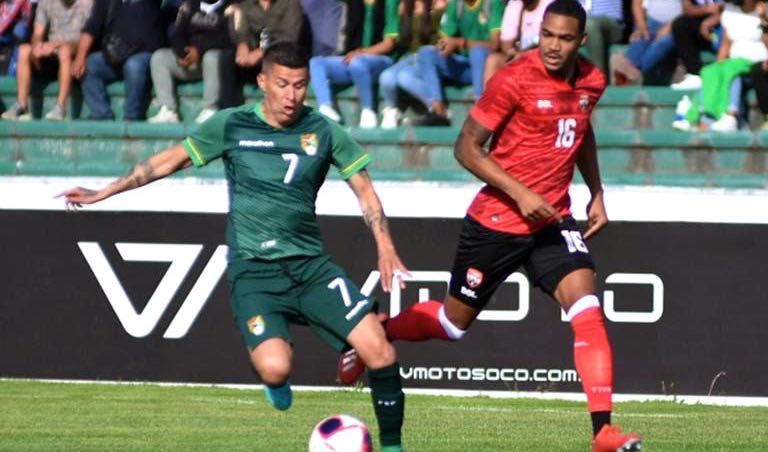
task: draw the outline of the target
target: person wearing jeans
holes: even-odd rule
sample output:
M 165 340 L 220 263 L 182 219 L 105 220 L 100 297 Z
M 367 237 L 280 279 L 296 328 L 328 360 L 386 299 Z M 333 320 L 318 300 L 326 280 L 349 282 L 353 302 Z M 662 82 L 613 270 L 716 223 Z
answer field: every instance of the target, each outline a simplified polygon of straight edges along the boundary
M 416 53 L 421 46 L 432 44 L 436 41 L 439 22 L 446 4 L 427 0 L 401 0 L 400 33 L 398 37 L 398 46 L 410 52 L 403 56 L 393 65 L 384 70 L 379 77 L 379 85 L 383 99 L 382 117 L 380 127 L 384 129 L 397 128 L 401 115 L 398 105 L 400 89 L 425 105 L 429 105 L 429 101 L 425 96 L 426 90 L 423 79 L 418 71 L 418 62 Z
M 75 77 L 82 79 L 81 86 L 84 98 L 90 110 L 90 118 L 98 120 L 111 119 L 115 117 L 110 105 L 107 89 L 108 84 L 121 79 L 125 82 L 124 120 L 144 120 L 149 98 L 150 84 L 149 66 L 152 53 L 165 43 L 165 31 L 160 8 L 161 0 L 136 0 L 123 2 L 119 0 L 96 0 L 91 14 L 80 35 L 76 57 L 72 66 L 72 72 Z M 128 56 L 124 61 L 113 65 L 108 62 L 103 51 L 88 53 L 97 41 L 101 41 L 108 35 L 116 36 L 129 49 Z
M 419 49 L 417 56 L 418 71 L 424 81 L 426 104 L 429 109 L 428 114 L 416 121 L 415 125 L 428 126 L 446 126 L 450 125 L 442 90 L 443 80 L 463 85 L 472 85 L 475 99 L 479 98 L 483 91 L 485 62 L 491 51 L 497 49 L 504 5 L 498 0 L 450 0 L 442 19 L 440 33 L 443 37 L 433 46 L 425 46 Z
M 330 85 L 345 85 L 354 84 L 358 96 L 361 109 L 359 124 L 359 128 L 376 128 L 378 123 L 375 107 L 374 85 L 383 71 L 394 63 L 399 27 L 398 0 L 365 1 L 365 9 L 361 46 L 348 52 L 343 56 L 315 56 L 310 61 L 311 86 L 318 102 L 318 111 L 336 122 L 341 121 L 341 116 L 333 106 L 333 99 Z
M 144 118 L 150 84 L 148 69 L 151 56 L 151 52 L 141 52 L 130 56 L 119 69 L 111 65 L 106 60 L 102 51 L 88 55 L 86 75 L 81 82 L 82 93 L 90 110 L 90 120 L 114 119 L 114 114 L 111 108 L 106 88 L 108 84 L 121 79 L 125 81 L 124 119 L 129 120 L 138 120 Z
M 615 84 L 629 84 L 642 82 L 642 76 L 655 68 L 662 62 L 675 52 L 675 42 L 671 32 L 671 22 L 682 13 L 681 3 L 664 0 L 652 0 L 644 2 L 647 6 L 643 8 L 644 0 L 632 0 L 632 7 L 635 29 L 630 36 L 630 43 L 626 53 L 618 53 L 611 55 L 610 61 L 611 77 Z

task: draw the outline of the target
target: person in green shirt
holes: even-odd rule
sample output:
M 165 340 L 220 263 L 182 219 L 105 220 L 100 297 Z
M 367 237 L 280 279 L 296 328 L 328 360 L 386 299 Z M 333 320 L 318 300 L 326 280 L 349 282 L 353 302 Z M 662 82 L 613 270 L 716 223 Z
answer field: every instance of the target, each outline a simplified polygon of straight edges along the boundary
M 319 112 L 337 122 L 341 121 L 341 116 L 333 106 L 331 85 L 355 85 L 361 109 L 359 123 L 359 128 L 375 128 L 378 124 L 375 106 L 374 84 L 383 70 L 395 63 L 396 44 L 399 32 L 398 0 L 364 0 L 364 13 L 361 19 L 362 35 L 360 46 L 349 51 L 344 56 L 319 56 L 311 58 L 310 67 L 312 88 L 317 100 Z M 355 27 L 348 23 L 346 28 L 348 34 Z
M 424 81 L 425 96 L 429 113 L 415 122 L 415 125 L 428 126 L 450 126 L 442 91 L 442 80 L 462 85 L 472 85 L 475 100 L 481 96 L 484 85 L 483 80 L 485 62 L 489 54 L 499 48 L 499 36 L 504 6 L 500 0 L 449 0 L 447 7 L 441 19 L 440 38 L 435 46 L 425 46 L 419 49 L 417 60 L 419 72 Z
M 292 402 L 290 383 L 292 348 L 288 322 L 307 323 L 327 342 L 339 352 L 354 347 L 370 369 L 369 378 L 374 409 L 379 425 L 381 443 L 384 451 L 401 451 L 401 433 L 405 401 L 395 352 L 373 310 L 374 300 L 362 294 L 341 268 L 334 264 L 324 251 L 314 209 L 317 193 L 331 165 L 336 166 L 357 197 L 366 223 L 373 233 L 378 252 L 378 263 L 383 289 L 389 291 L 398 274 L 407 272 L 395 249 L 381 204 L 365 168 L 371 157 L 335 123 L 303 104 L 309 82 L 307 58 L 301 48 L 291 43 L 278 43 L 265 50 L 262 71 L 256 80 L 264 93 L 264 102 L 219 111 L 180 144 L 158 153 L 136 166 L 130 174 L 99 190 L 76 187 L 62 193 L 68 209 L 76 209 L 144 185 L 193 165 L 199 167 L 219 158 L 223 159 L 230 197 L 227 231 L 229 258 L 227 270 L 234 317 L 250 353 L 251 363 L 265 385 L 267 400 L 278 410 L 287 410 Z
M 417 52 L 420 47 L 434 44 L 437 40 L 437 34 L 440 18 L 445 8 L 445 0 L 401 0 L 401 11 L 400 32 L 397 45 L 403 49 L 404 55 L 393 65 L 382 72 L 379 77 L 379 85 L 383 99 L 382 117 L 380 127 L 384 129 L 393 129 L 397 127 L 402 114 L 398 108 L 401 90 L 422 103 L 428 104 L 425 94 L 424 82 L 418 71 L 417 60 Z

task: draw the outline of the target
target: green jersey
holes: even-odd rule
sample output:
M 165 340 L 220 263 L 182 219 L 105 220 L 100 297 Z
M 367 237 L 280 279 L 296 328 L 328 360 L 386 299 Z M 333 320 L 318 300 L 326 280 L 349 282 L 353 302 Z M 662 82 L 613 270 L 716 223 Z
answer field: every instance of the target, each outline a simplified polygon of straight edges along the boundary
M 323 244 L 315 213 L 316 196 L 327 175 L 330 165 L 335 165 L 346 180 L 370 163 L 370 156 L 340 127 L 309 107 L 304 107 L 295 123 L 283 129 L 271 127 L 264 118 L 261 103 L 222 110 L 208 120 L 194 133 L 183 141 L 183 145 L 195 166 L 202 166 L 219 157 L 223 159 L 229 191 L 229 207 L 227 233 L 230 260 L 255 258 L 271 260 L 292 256 L 315 256 L 323 253 Z
M 399 4 L 399 0 L 364 0 L 364 17 L 362 39 L 362 47 L 366 48 L 378 43 L 386 37 L 391 37 L 397 39 L 399 32 L 399 26 L 400 18 L 398 12 Z M 377 22 L 382 22 L 382 17 L 376 17 L 377 12 L 383 13 L 383 26 L 380 30 L 380 36 L 377 36 L 379 27 Z M 377 11 L 377 2 L 384 2 L 383 10 Z
M 468 40 L 481 41 L 488 41 L 493 32 L 500 31 L 504 8 L 500 0 L 476 0 L 475 4 L 471 6 L 463 0 L 450 0 L 442 17 L 440 31 L 442 35 L 452 37 L 462 37 Z M 459 7 L 458 2 L 464 3 Z

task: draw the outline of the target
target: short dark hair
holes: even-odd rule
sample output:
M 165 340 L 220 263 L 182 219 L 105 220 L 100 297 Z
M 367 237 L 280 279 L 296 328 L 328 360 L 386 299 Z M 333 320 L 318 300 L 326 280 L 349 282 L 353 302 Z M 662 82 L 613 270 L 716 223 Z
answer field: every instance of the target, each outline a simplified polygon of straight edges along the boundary
M 571 17 L 577 19 L 579 27 L 579 32 L 583 34 L 585 30 L 586 22 L 586 12 L 581 4 L 578 0 L 555 0 L 547 6 L 544 16 L 551 13 L 563 16 Z
M 301 46 L 291 42 L 279 42 L 269 46 L 265 51 L 262 62 L 262 67 L 265 68 L 270 65 L 275 64 L 288 67 L 294 69 L 308 68 L 309 62 L 309 57 Z

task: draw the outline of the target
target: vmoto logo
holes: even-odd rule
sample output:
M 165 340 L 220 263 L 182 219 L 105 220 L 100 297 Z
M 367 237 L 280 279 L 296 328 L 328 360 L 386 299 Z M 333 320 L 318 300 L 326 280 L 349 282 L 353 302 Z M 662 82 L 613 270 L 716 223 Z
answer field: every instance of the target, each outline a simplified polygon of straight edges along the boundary
M 170 262 L 170 266 L 141 312 L 137 311 L 98 243 L 94 242 L 78 242 L 79 247 L 125 331 L 133 337 L 140 338 L 148 336 L 154 329 L 180 287 L 203 248 L 200 244 L 116 243 L 115 245 L 122 259 L 127 262 Z M 226 259 L 227 247 L 221 244 L 216 249 L 163 335 L 164 338 L 177 339 L 185 336 L 203 308 L 220 279 L 226 268 Z

